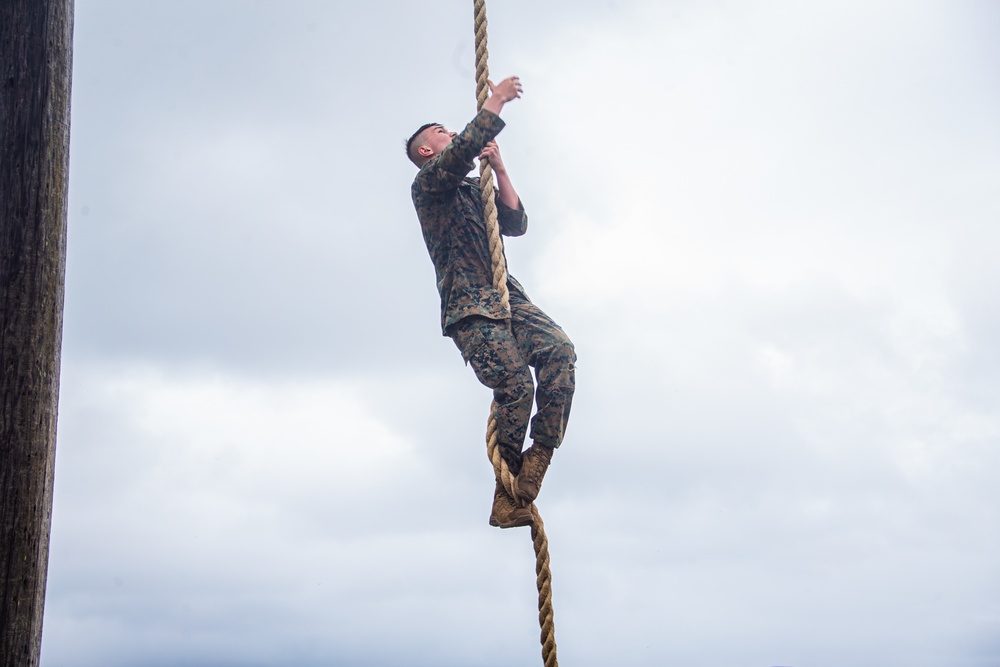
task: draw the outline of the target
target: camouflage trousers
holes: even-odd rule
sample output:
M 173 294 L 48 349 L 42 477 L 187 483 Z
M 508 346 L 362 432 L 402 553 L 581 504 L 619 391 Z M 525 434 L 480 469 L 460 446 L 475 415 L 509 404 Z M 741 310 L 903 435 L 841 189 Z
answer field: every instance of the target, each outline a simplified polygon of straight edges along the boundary
M 512 319 L 497 320 L 479 316 L 467 317 L 449 327 L 447 334 L 452 338 L 467 364 L 471 365 L 480 382 L 493 390 L 497 406 L 498 442 L 501 454 L 514 474 L 520 471 L 522 450 L 530 418 L 531 436 L 535 443 L 554 448 L 561 444 L 570 413 L 575 384 L 575 349 L 567 335 L 556 323 L 530 301 L 512 293 L 511 298 Z M 531 418 L 533 399 L 537 408 L 535 416 Z M 535 368 L 536 388 L 530 368 Z

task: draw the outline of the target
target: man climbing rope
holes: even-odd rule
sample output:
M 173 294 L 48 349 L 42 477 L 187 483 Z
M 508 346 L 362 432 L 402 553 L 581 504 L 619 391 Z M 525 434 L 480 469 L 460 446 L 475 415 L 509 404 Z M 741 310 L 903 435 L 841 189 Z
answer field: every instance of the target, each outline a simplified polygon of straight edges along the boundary
M 420 169 L 410 190 L 427 248 L 434 265 L 441 299 L 441 321 L 443 333 L 453 339 L 467 365 L 471 365 L 479 381 L 494 391 L 500 453 L 514 476 L 517 496 L 527 505 L 536 498 L 553 453 L 563 440 L 575 386 L 575 350 L 563 329 L 531 302 L 517 280 L 508 275 L 509 308 L 504 307 L 499 292 L 492 286 L 492 270 L 479 179 L 466 176 L 474 167 L 473 158 L 488 159 L 498 182 L 497 210 L 501 234 L 518 237 L 526 232 L 527 216 L 510 180 L 494 138 L 505 125 L 499 116 L 504 104 L 520 97 L 522 90 L 518 77 L 510 77 L 497 84 L 489 83 L 491 94 L 478 114 L 461 133 L 451 132 L 438 123 L 423 124 L 406 142 L 407 157 Z M 530 507 L 520 507 L 497 480 L 490 524 L 504 528 L 529 525 L 533 520 Z M 521 454 L 530 418 L 532 446 Z M 537 391 L 529 368 L 535 368 Z M 531 419 L 534 392 L 537 411 Z

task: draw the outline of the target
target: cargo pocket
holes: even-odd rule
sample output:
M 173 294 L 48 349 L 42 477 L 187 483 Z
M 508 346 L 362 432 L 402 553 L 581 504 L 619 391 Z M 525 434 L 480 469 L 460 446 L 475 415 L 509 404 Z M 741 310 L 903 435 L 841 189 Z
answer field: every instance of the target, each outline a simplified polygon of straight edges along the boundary
M 456 327 L 452 334 L 452 338 L 459 350 L 467 366 L 473 357 L 486 343 L 486 339 L 480 328 L 473 323 L 470 323 L 465 326 Z
M 452 336 L 467 365 L 471 365 L 477 377 L 482 384 L 493 390 L 517 374 L 521 368 L 520 356 L 513 338 L 502 326 L 490 321 L 473 323 L 455 330 Z

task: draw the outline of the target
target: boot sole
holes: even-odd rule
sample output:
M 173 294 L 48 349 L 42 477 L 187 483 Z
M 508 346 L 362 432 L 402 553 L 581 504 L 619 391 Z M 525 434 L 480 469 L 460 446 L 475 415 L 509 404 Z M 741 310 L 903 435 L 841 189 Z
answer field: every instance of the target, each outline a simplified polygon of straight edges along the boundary
M 501 524 L 495 517 L 491 516 L 489 520 L 489 526 L 498 527 L 502 529 L 529 526 L 533 524 L 533 515 L 529 515 L 525 518 L 520 518 Z

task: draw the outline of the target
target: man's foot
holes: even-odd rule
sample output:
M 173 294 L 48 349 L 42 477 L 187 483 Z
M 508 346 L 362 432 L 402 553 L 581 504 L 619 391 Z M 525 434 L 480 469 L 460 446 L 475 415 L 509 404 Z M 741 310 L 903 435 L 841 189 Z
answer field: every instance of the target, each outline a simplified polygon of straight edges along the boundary
M 510 528 L 530 525 L 534 522 L 531 507 L 518 507 L 517 505 L 504 488 L 501 482 L 497 479 L 492 510 L 489 522 L 491 526 L 503 528 Z
M 554 449 L 536 443 L 525 452 L 523 456 L 521 469 L 515 480 L 514 486 L 520 500 L 526 503 L 532 503 L 538 495 L 543 479 L 551 460 Z

